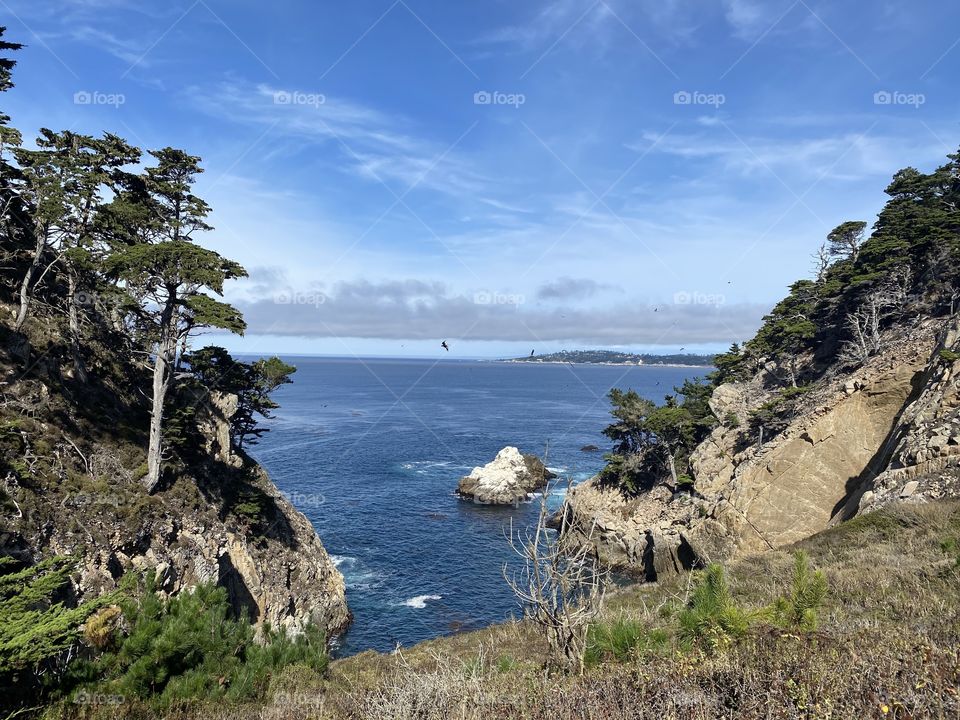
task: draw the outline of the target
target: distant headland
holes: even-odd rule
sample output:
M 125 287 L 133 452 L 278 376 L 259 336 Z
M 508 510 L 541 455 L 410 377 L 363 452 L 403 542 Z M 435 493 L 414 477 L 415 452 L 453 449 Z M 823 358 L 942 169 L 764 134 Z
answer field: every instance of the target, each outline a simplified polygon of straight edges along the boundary
M 604 350 L 583 350 L 569 351 L 565 350 L 542 355 L 533 354 L 524 357 L 503 359 L 503 362 L 563 363 L 576 364 L 635 365 L 698 367 L 713 367 L 715 355 L 678 354 L 662 355 L 638 354 Z

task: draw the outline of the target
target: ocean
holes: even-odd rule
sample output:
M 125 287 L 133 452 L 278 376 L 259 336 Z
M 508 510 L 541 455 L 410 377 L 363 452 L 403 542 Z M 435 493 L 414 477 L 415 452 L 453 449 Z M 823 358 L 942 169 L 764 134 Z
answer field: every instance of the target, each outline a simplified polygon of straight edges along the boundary
M 454 494 L 459 479 L 477 465 L 487 464 L 507 444 L 546 457 L 547 465 L 562 476 L 580 482 L 600 470 L 609 442 L 600 432 L 610 421 L 607 393 L 611 387 L 630 388 L 657 402 L 688 378 L 706 374 L 703 368 L 502 363 L 479 361 L 286 357 L 297 368 L 293 383 L 280 388 L 274 396 L 281 406 L 266 425 L 270 430 L 250 452 L 267 469 L 276 484 L 311 521 L 347 582 L 347 601 L 356 618 L 337 651 L 341 656 L 369 649 L 387 651 L 431 638 L 504 620 L 520 610 L 502 575 L 503 564 L 514 559 L 505 537 L 510 524 L 520 530 L 536 520 L 536 502 L 514 507 L 488 507 L 462 501 Z M 601 452 L 582 452 L 587 445 L 599 446 Z

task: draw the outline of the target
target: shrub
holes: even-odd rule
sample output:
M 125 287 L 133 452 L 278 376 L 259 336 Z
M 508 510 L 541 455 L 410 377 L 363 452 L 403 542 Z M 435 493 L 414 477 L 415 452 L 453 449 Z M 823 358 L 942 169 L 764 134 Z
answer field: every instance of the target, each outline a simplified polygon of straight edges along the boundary
M 782 626 L 801 631 L 814 631 L 818 624 L 818 611 L 822 606 L 828 591 L 827 581 L 821 570 L 811 571 L 809 558 L 804 551 L 797 551 L 794 555 L 794 565 L 790 595 L 779 598 L 773 608 L 775 621 Z
M 82 624 L 94 611 L 114 600 L 113 596 L 106 596 L 70 609 L 59 599 L 69 583 L 70 574 L 76 566 L 76 561 L 68 557 L 53 557 L 27 568 L 12 572 L 5 571 L 16 564 L 10 557 L 2 557 L 0 561 L 0 675 L 22 671 L 42 671 L 45 664 L 75 645 L 79 638 Z
M 940 544 L 941 550 L 952 557 L 954 561 L 954 568 L 960 569 L 960 542 L 955 538 L 949 538 L 944 540 Z
M 207 584 L 198 586 L 192 593 L 182 593 L 169 600 L 163 601 L 149 584 L 139 601 L 125 600 L 122 607 L 130 632 L 114 641 L 114 648 L 92 661 L 80 661 L 73 670 L 74 680 L 84 685 L 82 691 L 121 696 L 128 701 L 139 700 L 155 707 L 168 707 L 181 701 L 222 699 L 233 701 L 259 699 L 267 696 L 271 678 L 286 666 L 299 665 L 318 673 L 325 671 L 328 661 L 325 639 L 321 630 L 312 626 L 295 638 L 282 631 L 265 630 L 264 643 L 254 643 L 254 630 L 244 615 L 234 616 L 224 588 Z
M 951 363 L 955 362 L 960 359 L 960 353 L 959 353 L 945 349 L 941 349 L 939 353 L 939 357 L 946 362 Z
M 606 659 L 622 662 L 638 654 L 665 647 L 669 637 L 665 631 L 659 629 L 651 630 L 638 620 L 621 617 L 610 621 L 603 621 L 592 624 L 589 631 L 586 658 L 587 666 L 594 666 Z
M 701 574 L 688 606 L 682 610 L 679 616 L 679 636 L 684 643 L 701 645 L 710 653 L 724 648 L 734 639 L 741 636 L 748 628 L 748 619 L 746 613 L 734 604 L 726 579 L 723 567 L 718 564 L 712 564 Z

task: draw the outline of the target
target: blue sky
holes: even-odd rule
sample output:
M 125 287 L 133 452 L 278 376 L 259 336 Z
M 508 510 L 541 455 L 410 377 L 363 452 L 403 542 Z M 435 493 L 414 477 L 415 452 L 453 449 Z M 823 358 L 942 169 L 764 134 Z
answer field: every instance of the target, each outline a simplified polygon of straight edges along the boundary
M 4 109 L 28 138 L 41 126 L 93 133 L 110 130 L 146 148 L 176 145 L 202 157 L 206 169 L 197 191 L 213 205 L 216 230 L 201 241 L 244 264 L 252 276 L 227 292 L 245 311 L 251 329 L 245 338 L 212 338 L 242 351 L 435 356 L 445 338 L 456 356 L 494 356 L 583 347 L 630 348 L 643 351 L 716 350 L 747 337 L 790 282 L 809 273 L 811 255 L 830 229 L 846 219 L 874 220 L 890 175 L 903 166 L 932 169 L 960 144 L 956 80 L 960 66 L 960 5 L 952 2 L 769 0 L 597 0 L 446 2 L 435 0 L 357 0 L 345 2 L 214 0 L 0 0 L 9 39 L 26 42 Z

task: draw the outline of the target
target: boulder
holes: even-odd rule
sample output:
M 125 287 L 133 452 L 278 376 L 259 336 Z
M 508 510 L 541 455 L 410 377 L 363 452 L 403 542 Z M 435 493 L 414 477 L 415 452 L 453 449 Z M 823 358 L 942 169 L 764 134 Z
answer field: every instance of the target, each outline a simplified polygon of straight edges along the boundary
M 522 455 L 516 447 L 508 446 L 501 450 L 493 461 L 482 467 L 475 467 L 471 473 L 460 480 L 457 491 L 461 497 L 482 504 L 510 505 L 527 500 L 531 493 L 546 486 L 547 482 L 557 476 L 544 466 L 541 460 L 533 455 Z

